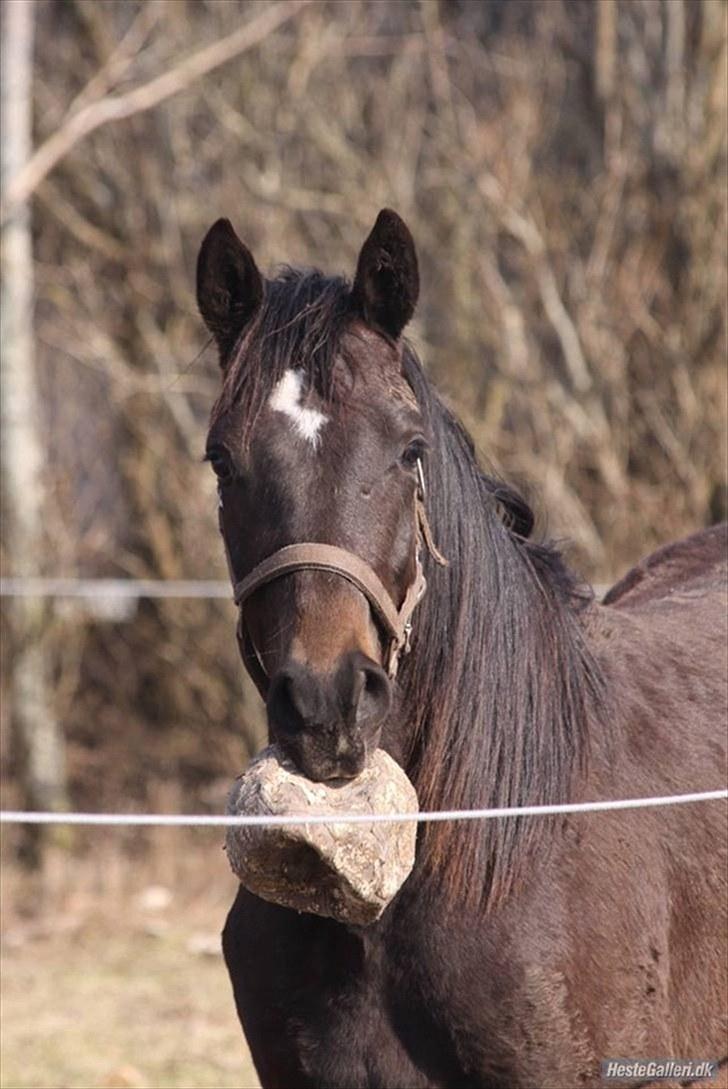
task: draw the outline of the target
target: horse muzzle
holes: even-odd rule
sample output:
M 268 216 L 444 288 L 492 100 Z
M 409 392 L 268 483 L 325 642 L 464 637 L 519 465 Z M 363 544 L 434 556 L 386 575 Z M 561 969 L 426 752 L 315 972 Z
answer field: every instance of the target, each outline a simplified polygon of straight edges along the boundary
M 266 701 L 271 742 L 277 743 L 302 774 L 314 781 L 355 778 L 362 771 L 370 755 L 377 747 L 383 725 L 391 706 L 391 684 L 384 669 L 358 650 L 345 655 L 334 672 L 319 675 L 306 664 L 290 659 L 271 679 Z

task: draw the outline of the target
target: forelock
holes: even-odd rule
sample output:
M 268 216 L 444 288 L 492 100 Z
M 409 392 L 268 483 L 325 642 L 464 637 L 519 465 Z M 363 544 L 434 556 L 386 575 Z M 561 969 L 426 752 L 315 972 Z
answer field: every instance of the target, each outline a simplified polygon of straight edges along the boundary
M 333 395 L 334 367 L 344 328 L 351 316 L 350 285 L 343 277 L 328 277 L 316 270 L 299 270 L 284 266 L 273 279 L 267 281 L 263 304 L 258 313 L 239 338 L 226 368 L 221 393 L 212 410 L 211 426 L 223 416 L 234 412 L 243 440 L 247 443 L 257 418 L 286 371 L 290 369 L 301 371 L 307 388 L 313 389 L 327 402 Z

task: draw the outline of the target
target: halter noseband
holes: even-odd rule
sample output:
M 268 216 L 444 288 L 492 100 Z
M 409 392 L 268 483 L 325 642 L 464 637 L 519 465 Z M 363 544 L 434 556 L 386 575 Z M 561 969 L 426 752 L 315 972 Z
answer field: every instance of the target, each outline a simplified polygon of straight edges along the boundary
M 229 548 L 220 524 L 233 590 L 234 601 L 239 610 L 237 636 L 243 662 L 263 697 L 268 685 L 268 677 L 244 620 L 244 603 L 262 586 L 294 571 L 313 570 L 330 572 L 345 579 L 364 595 L 387 638 L 384 666 L 391 680 L 396 676 L 400 656 L 409 652 L 413 612 L 424 595 L 426 583 L 420 557 L 423 542 L 437 564 L 445 566 L 447 561 L 435 546 L 424 505 L 425 491 L 421 464 L 418 460 L 418 485 L 415 497 L 415 576 L 399 609 L 372 567 L 357 555 L 336 546 L 314 542 L 295 543 L 282 547 L 264 559 L 243 579 L 237 581 L 233 571 Z

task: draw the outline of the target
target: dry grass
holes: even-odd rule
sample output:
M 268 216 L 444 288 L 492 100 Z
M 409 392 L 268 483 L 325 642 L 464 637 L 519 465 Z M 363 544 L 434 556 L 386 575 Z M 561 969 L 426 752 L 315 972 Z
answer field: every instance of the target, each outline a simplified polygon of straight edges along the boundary
M 212 832 L 185 844 L 183 838 L 171 831 L 163 848 L 136 862 L 120 846 L 119 833 L 101 833 L 93 859 L 69 861 L 60 853 L 50 856 L 43 877 L 30 882 L 11 866 L 6 868 L 2 889 L 2 1039 L 0 1083 L 4 1089 L 88 1089 L 92 1087 L 145 1087 L 149 1089 L 253 1087 L 259 1085 L 240 1031 L 219 944 L 219 932 L 235 888 Z

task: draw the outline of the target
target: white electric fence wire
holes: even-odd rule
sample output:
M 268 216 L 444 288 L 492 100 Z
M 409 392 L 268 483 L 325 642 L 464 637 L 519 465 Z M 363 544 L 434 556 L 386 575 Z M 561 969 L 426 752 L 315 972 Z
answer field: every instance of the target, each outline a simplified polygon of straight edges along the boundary
M 13 823 L 113 826 L 232 827 L 277 827 L 293 825 L 306 825 L 373 824 L 403 822 L 433 822 L 567 814 L 611 811 L 682 804 L 723 799 L 728 798 L 728 789 L 695 793 L 639 798 L 520 807 L 383 814 L 305 814 L 229 816 L 213 815 L 117 814 L 0 811 L 0 824 Z
M 232 599 L 230 582 L 211 579 L 193 580 L 110 578 L 22 577 L 0 578 L 0 597 L 72 598 L 107 599 L 116 597 L 134 599 L 138 598 L 197 599 Z M 606 591 L 606 585 L 594 585 L 594 593 L 599 600 Z
M 168 598 L 233 599 L 229 581 L 213 580 L 179 580 L 111 578 L 83 579 L 77 578 L 9 577 L 0 579 L 0 597 L 48 597 L 105 598 L 115 597 L 128 598 Z
M 277 827 L 290 825 L 391 823 L 398 822 L 433 822 L 552 815 L 587 812 L 600 812 L 690 803 L 728 798 L 728 789 L 703 792 L 642 798 L 520 807 L 389 814 L 343 814 L 333 817 L 327 814 L 251 816 L 73 813 L 0 811 L 0 823 L 53 824 L 101 826 L 252 827 Z M 0 578 L 0 597 L 71 597 L 102 598 L 117 597 L 229 599 L 231 595 L 228 582 L 214 580 L 37 578 Z M 603 587 L 595 587 L 599 596 Z

